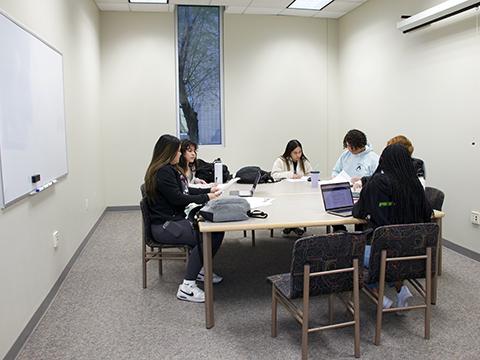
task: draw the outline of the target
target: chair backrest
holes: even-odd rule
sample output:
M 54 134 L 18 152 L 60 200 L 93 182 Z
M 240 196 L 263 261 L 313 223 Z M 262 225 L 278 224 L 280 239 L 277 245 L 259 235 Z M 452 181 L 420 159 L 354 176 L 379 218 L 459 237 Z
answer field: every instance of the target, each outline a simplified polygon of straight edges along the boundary
M 442 209 L 443 204 L 444 200 L 444 194 L 441 190 L 431 187 L 426 187 L 425 190 L 425 195 L 427 200 L 430 204 L 434 210 L 438 210 L 441 211 Z
M 146 192 L 145 185 L 144 183 L 140 186 L 140 190 L 141 192 L 142 198 L 146 198 Z
M 378 282 L 380 274 L 381 256 L 382 249 L 387 251 L 387 258 L 398 257 L 425 255 L 427 246 L 432 248 L 432 254 L 436 254 L 436 250 L 438 239 L 438 225 L 434 223 L 420 223 L 416 224 L 407 224 L 382 226 L 375 229 L 372 240 L 368 271 L 368 279 L 364 279 L 368 283 Z M 386 269 L 386 281 L 390 282 L 408 279 L 425 278 L 426 261 L 424 259 L 416 260 L 388 262 Z M 432 264 L 432 273 L 434 273 L 436 257 L 433 255 Z
M 158 243 L 154 240 L 151 230 L 151 223 L 149 209 L 147 201 L 147 200 L 144 196 L 140 202 L 140 206 L 142 214 L 143 223 L 142 230 L 142 235 L 146 245 L 150 246 L 153 245 L 157 245 L 158 247 Z
M 301 238 L 295 242 L 292 255 L 290 293 L 292 298 L 302 297 L 303 291 L 303 279 L 304 265 L 308 263 L 310 266 L 310 272 L 318 272 L 353 267 L 353 258 L 358 258 L 361 265 L 363 259 L 366 240 L 366 233 L 356 232 L 352 233 L 339 233 Z M 353 286 L 353 272 L 342 273 L 322 276 L 310 277 L 310 296 L 340 292 L 352 290 Z

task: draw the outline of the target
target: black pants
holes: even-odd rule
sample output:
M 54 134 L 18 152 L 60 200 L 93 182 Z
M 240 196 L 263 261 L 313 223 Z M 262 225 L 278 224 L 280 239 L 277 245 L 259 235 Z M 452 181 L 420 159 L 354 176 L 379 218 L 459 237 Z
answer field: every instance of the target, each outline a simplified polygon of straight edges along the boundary
M 192 248 L 189 256 L 185 280 L 195 280 L 203 264 L 202 247 L 201 237 L 198 231 L 194 229 L 192 224 L 189 220 L 185 219 L 179 221 L 175 221 L 175 226 L 173 230 L 165 229 L 163 225 L 152 225 L 152 234 L 155 240 L 156 241 L 163 244 L 182 245 L 187 245 Z M 212 233 L 212 258 L 216 254 L 224 238 L 224 232 L 220 232 L 216 233 Z

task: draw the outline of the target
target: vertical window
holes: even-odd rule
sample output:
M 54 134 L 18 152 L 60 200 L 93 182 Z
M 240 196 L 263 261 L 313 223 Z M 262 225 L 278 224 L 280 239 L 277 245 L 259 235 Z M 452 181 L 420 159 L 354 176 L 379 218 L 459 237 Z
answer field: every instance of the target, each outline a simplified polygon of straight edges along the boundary
M 177 71 L 178 75 L 177 88 L 178 110 L 178 125 L 179 137 L 183 139 L 188 138 L 200 144 L 222 144 L 222 97 L 221 74 L 221 7 L 195 6 L 177 6 Z

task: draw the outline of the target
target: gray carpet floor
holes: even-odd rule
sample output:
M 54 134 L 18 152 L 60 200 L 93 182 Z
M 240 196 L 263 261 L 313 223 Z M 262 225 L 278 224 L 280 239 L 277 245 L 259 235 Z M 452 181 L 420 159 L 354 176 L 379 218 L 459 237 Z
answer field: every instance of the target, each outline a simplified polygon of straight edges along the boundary
M 257 231 L 257 246 L 253 249 L 249 238 L 244 238 L 241 232 L 229 233 L 215 260 L 215 271 L 225 276 L 224 282 L 215 286 L 215 306 L 216 326 L 210 330 L 205 329 L 204 305 L 178 301 L 175 297 L 178 285 L 183 278 L 184 263 L 172 261 L 164 265 L 164 276 L 159 280 L 157 263 L 148 264 L 148 289 L 141 289 L 141 216 L 139 210 L 107 213 L 71 270 L 53 302 L 36 329 L 29 338 L 17 359 L 283 359 L 300 359 L 300 327 L 287 311 L 279 306 L 279 333 L 277 338 L 270 338 L 271 289 L 265 278 L 269 275 L 288 271 L 291 251 L 295 238 L 283 238 L 278 230 L 274 238 L 269 238 L 269 232 Z M 361 294 L 361 351 L 363 359 L 480 359 L 480 264 L 445 248 L 444 255 L 444 273 L 439 281 L 438 304 L 433 307 L 431 337 L 428 341 L 423 338 L 423 312 L 411 312 L 404 316 L 389 314 L 384 317 L 381 347 L 373 345 L 375 309 L 365 296 Z M 311 359 L 353 359 L 353 327 L 312 334 L 309 338 L 309 354 Z M 311 312 L 318 321 L 326 320 L 326 298 L 314 298 Z M 342 319 L 347 316 L 339 300 L 335 318 Z M 309 229 L 309 233 L 320 233 L 323 229 Z

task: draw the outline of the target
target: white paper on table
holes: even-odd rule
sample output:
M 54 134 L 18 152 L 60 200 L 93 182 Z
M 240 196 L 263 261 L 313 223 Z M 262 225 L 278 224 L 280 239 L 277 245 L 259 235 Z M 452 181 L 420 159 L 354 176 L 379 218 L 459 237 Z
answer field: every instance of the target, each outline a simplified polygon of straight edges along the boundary
M 338 174 L 338 175 L 331 179 L 319 181 L 321 182 L 318 183 L 323 184 L 328 184 L 350 182 L 351 178 L 346 172 L 342 170 L 342 172 Z
M 240 180 L 240 178 L 238 177 L 232 179 L 226 183 L 216 185 L 217 187 L 220 191 L 224 192 L 234 184 Z M 189 184 L 189 187 L 193 188 L 208 189 L 214 186 L 215 186 L 215 183 L 209 183 L 205 184 Z
M 209 183 L 201 184 L 203 183 L 199 183 L 197 184 L 188 184 L 188 187 L 193 188 L 207 189 L 211 188 L 214 184 L 213 183 Z
M 232 185 L 239 181 L 240 179 L 241 178 L 237 177 L 230 180 L 226 183 L 217 185 L 220 191 L 224 192 L 229 189 Z
M 351 181 L 351 177 L 343 170 L 337 176 L 332 179 L 336 181 L 337 182 L 349 182 Z
M 289 182 L 304 182 L 308 181 L 309 176 L 304 176 L 298 179 L 286 179 L 288 183 Z
M 273 198 L 253 197 L 246 197 L 245 199 L 247 200 L 250 205 L 251 208 L 253 209 L 272 205 L 272 203 L 274 199 Z

